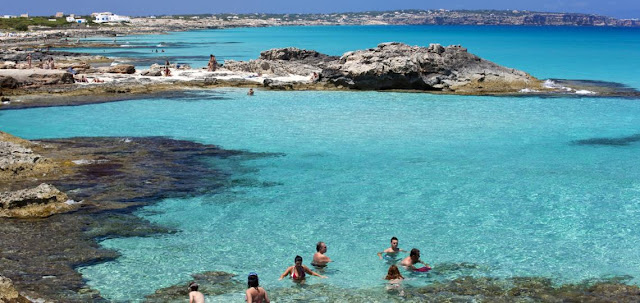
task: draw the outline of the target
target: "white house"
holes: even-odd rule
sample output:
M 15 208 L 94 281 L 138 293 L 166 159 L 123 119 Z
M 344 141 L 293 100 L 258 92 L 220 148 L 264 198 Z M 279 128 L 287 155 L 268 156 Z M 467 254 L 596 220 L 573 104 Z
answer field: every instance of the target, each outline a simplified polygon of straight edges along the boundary
M 97 23 L 118 22 L 130 22 L 130 18 L 127 16 L 122 16 L 114 14 L 110 12 L 102 12 L 100 13 L 92 13 L 92 15 L 95 19 L 94 22 Z

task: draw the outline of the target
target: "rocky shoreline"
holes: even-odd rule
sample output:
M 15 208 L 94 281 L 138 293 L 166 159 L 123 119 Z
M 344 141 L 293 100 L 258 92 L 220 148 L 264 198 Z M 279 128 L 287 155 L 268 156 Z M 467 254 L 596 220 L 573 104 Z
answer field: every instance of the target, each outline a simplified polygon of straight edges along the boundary
M 22 296 L 56 302 L 81 302 L 101 300 L 99 293 L 87 287 L 80 274 L 74 270 L 78 266 L 115 259 L 118 253 L 98 247 L 96 240 L 108 237 L 145 236 L 173 231 L 164 227 L 154 225 L 132 214 L 136 209 L 164 198 L 214 193 L 231 184 L 229 171 L 208 165 L 203 165 L 202 161 L 212 157 L 226 159 L 233 162 L 259 157 L 272 156 L 245 152 L 224 150 L 214 146 L 160 137 L 140 138 L 75 138 L 51 140 L 28 141 L 0 132 L 0 151 L 4 162 L 0 170 L 0 232 L 3 236 L 0 254 L 0 275 L 10 279 Z M 62 194 L 64 202 L 54 199 L 48 199 L 45 193 Z M 40 193 L 39 197 L 25 194 L 25 190 Z M 61 203 L 70 207 L 51 209 Z
M 219 87 L 239 87 L 278 90 L 368 90 L 418 92 L 465 95 L 526 96 L 545 96 L 616 97 L 639 98 L 640 94 L 637 90 L 618 85 L 596 81 L 548 80 L 542 81 L 522 71 L 504 67 L 471 54 L 463 47 L 455 45 L 445 47 L 438 44 L 432 44 L 428 47 L 409 46 L 401 43 L 392 42 L 379 44 L 376 48 L 348 52 L 340 57 L 327 55 L 311 50 L 292 48 L 273 49 L 262 52 L 258 59 L 247 61 L 228 60 L 215 71 L 210 72 L 205 69 L 192 69 L 188 66 L 169 65 L 170 76 L 164 76 L 165 67 L 155 64 L 148 69 L 137 71 L 134 66 L 125 64 L 109 66 L 99 66 L 110 62 L 109 58 L 38 50 L 32 52 L 34 58 L 56 58 L 57 64 L 55 70 L 38 68 L 43 63 L 34 63 L 30 70 L 22 60 L 26 57 L 26 50 L 5 50 L 0 56 L 13 59 L 0 64 L 0 87 L 1 109 L 67 105 L 105 102 L 154 96 L 171 92 L 178 94 L 186 89 L 207 89 Z M 75 75 L 68 73 L 71 67 Z

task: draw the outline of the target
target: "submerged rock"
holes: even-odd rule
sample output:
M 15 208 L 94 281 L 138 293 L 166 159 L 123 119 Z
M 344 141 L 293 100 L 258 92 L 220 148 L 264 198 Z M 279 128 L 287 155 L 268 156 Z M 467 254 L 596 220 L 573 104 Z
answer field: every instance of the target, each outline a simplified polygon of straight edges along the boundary
M 76 208 L 77 203 L 71 203 L 67 195 L 51 185 L 43 183 L 34 188 L 20 190 L 0 193 L 0 217 L 27 218 L 36 218 L 47 217 L 57 213 L 66 212 Z
M 468 302 L 640 302 L 640 289 L 635 285 L 628 285 L 623 283 L 617 278 L 595 281 L 586 281 L 576 284 L 554 285 L 550 279 L 542 277 L 517 277 L 506 279 L 464 276 L 450 281 L 436 283 L 415 289 L 406 290 L 408 298 L 417 295 L 426 295 L 427 298 L 444 297 L 452 298 L 457 296 L 457 301 Z
M 236 279 L 232 279 L 237 275 L 219 271 L 209 271 L 192 275 L 193 280 L 185 281 L 169 287 L 160 289 L 153 294 L 145 297 L 145 302 L 184 302 L 185 298 L 189 298 L 189 291 L 187 287 L 190 282 L 194 281 L 199 284 L 199 291 L 203 293 L 206 296 L 213 296 L 236 292 L 241 292 L 245 290 L 245 285 Z
M 56 167 L 45 175 L 41 174 L 25 178 L 14 177 L 0 181 L 0 192 L 36 187 L 42 183 L 53 184 L 73 200 L 84 201 L 76 211 L 59 214 L 38 220 L 0 218 L 0 273 L 13 280 L 16 287 L 26 296 L 45 299 L 49 302 L 103 302 L 99 292 L 88 288 L 80 273 L 75 270 L 78 266 L 111 260 L 117 257 L 118 253 L 98 246 L 94 239 L 133 236 L 147 236 L 153 234 L 175 232 L 169 228 L 156 225 L 131 213 L 138 208 L 165 198 L 215 193 L 226 186 L 234 186 L 228 175 L 226 165 L 232 165 L 234 172 L 242 169 L 240 162 L 247 158 L 272 156 L 268 154 L 255 154 L 220 149 L 216 146 L 160 137 L 132 138 L 71 138 L 31 142 L 4 134 L 4 142 L 16 143 L 40 155 Z M 233 158 L 225 162 L 224 168 L 214 164 L 203 165 L 203 161 L 212 158 Z M 56 203 L 64 198 L 55 198 Z

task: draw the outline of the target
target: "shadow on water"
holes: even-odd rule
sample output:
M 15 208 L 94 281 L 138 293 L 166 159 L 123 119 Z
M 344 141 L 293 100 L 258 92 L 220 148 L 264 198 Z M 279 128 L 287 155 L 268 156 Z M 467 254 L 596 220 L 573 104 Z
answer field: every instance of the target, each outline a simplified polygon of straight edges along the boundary
M 640 141 L 640 134 L 635 134 L 633 135 L 624 137 L 612 138 L 593 138 L 573 141 L 572 143 L 578 145 L 594 145 L 617 146 L 627 146 L 633 143 Z

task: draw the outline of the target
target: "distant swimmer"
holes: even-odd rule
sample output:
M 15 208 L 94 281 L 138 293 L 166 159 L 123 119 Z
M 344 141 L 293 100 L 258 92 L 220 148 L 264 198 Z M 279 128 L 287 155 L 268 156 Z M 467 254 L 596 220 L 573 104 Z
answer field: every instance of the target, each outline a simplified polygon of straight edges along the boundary
M 191 282 L 188 287 L 189 291 L 189 303 L 204 303 L 205 301 L 204 297 L 202 293 L 198 291 L 199 285 L 195 282 Z
M 384 252 L 378 252 L 377 254 L 381 260 L 382 258 L 383 260 L 383 254 L 385 255 L 385 259 L 396 259 L 398 253 L 401 252 L 407 252 L 397 247 L 399 242 L 398 240 L 395 236 L 390 239 L 391 246 L 383 251 Z
M 317 276 L 321 278 L 326 278 L 326 277 L 310 270 L 309 268 L 302 264 L 303 260 L 301 256 L 296 256 L 294 260 L 295 265 L 287 268 L 284 273 L 280 276 L 280 280 L 289 275 L 290 275 L 293 281 L 303 283 L 305 280 L 306 274 Z
M 259 286 L 259 281 L 257 273 L 251 272 L 248 277 L 248 288 L 245 293 L 247 303 L 269 303 L 270 301 L 266 292 L 263 288 Z
M 405 267 L 405 268 L 409 270 L 425 272 L 430 270 L 431 268 L 427 263 L 423 262 L 420 258 L 420 252 L 421 251 L 416 248 L 414 248 L 410 251 L 410 255 L 402 260 L 401 265 Z M 421 263 L 425 265 L 424 267 L 420 268 L 416 268 L 414 264 Z
M 254 95 L 254 90 L 251 88 L 250 88 L 247 94 L 247 95 L 252 96 Z
M 333 261 L 327 256 L 325 254 L 327 251 L 327 245 L 323 242 L 318 242 L 316 246 L 316 251 L 318 251 L 314 254 L 313 259 L 311 264 L 316 267 L 326 267 L 329 262 Z

